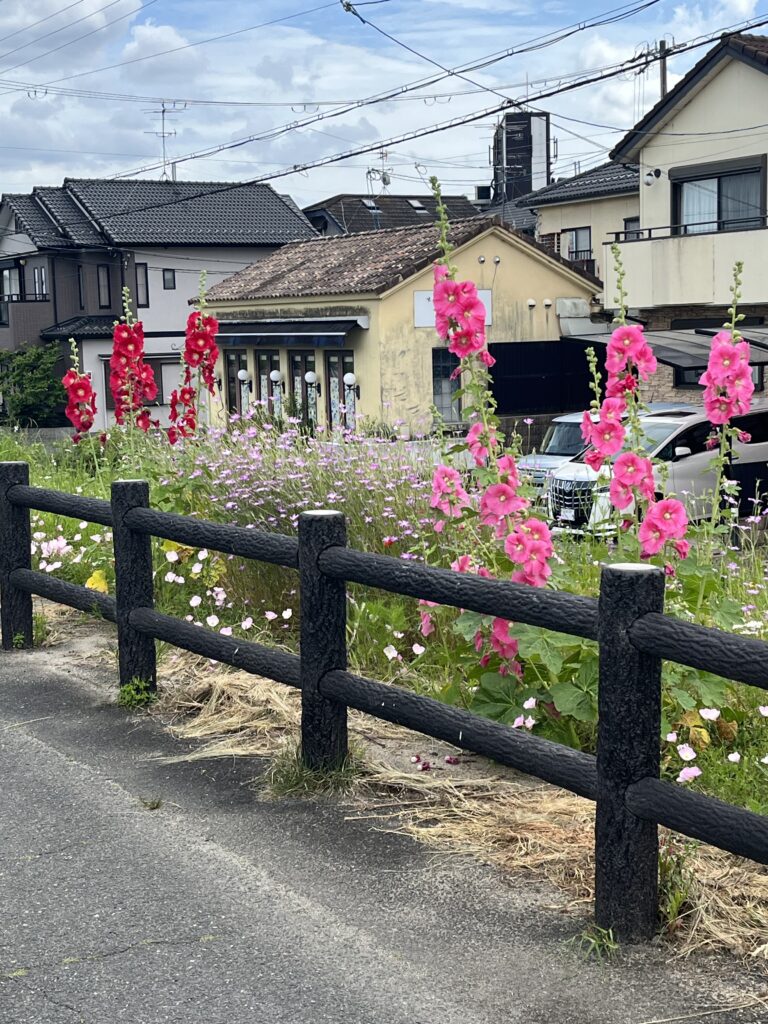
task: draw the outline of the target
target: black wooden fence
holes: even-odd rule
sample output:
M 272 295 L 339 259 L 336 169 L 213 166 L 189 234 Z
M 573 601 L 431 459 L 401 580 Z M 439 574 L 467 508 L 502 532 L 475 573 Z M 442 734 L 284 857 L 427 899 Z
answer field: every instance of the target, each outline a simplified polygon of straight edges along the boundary
M 768 689 L 768 643 L 684 622 L 663 614 L 664 580 L 661 570 L 645 565 L 614 565 L 603 568 L 599 600 L 439 569 L 347 548 L 344 516 L 332 511 L 305 512 L 299 518 L 298 539 L 149 509 L 149 485 L 140 481 L 114 482 L 111 503 L 29 486 L 27 463 L 0 463 L 0 590 L 3 648 L 32 646 L 32 594 L 117 622 L 121 686 L 137 678 L 155 687 L 155 639 L 302 690 L 301 750 L 307 765 L 325 770 L 338 765 L 347 754 L 347 708 L 353 708 L 486 756 L 596 802 L 596 922 L 624 941 L 649 939 L 656 932 L 658 907 L 658 824 L 761 863 L 768 863 L 768 818 L 660 780 L 661 658 Z M 347 671 L 346 584 L 351 582 L 596 640 L 600 646 L 598 751 L 597 758 L 395 686 L 357 676 Z M 299 570 L 301 591 L 300 657 L 248 641 L 224 636 L 153 610 L 152 536 Z M 114 598 L 32 570 L 30 508 L 113 527 L 117 593 Z

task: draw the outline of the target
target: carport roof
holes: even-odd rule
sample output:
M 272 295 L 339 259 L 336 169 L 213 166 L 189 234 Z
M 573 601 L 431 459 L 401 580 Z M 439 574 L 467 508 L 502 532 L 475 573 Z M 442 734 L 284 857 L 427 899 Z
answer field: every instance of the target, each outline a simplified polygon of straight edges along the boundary
M 666 365 L 686 369 L 706 369 L 711 345 L 711 338 L 718 332 L 714 329 L 704 328 L 685 330 L 645 331 L 644 335 L 659 362 Z M 755 365 L 768 365 L 768 328 L 744 328 L 741 332 L 750 345 L 750 364 Z M 603 331 L 592 332 L 583 328 L 577 332 L 563 332 L 562 339 L 568 341 L 574 341 L 586 345 L 607 344 L 611 331 L 610 325 L 606 324 Z

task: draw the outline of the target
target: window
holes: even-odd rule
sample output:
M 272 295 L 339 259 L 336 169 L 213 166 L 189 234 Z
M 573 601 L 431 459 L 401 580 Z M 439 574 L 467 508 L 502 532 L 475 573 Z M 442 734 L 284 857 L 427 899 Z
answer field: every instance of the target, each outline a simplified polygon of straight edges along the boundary
M 460 364 L 459 358 L 446 349 L 435 347 L 432 351 L 432 367 L 433 403 L 443 421 L 447 423 L 455 423 L 461 421 L 461 406 L 460 399 L 454 397 L 461 386 L 458 378 L 452 380 L 452 375 Z
M 674 367 L 674 386 L 678 388 L 696 390 L 700 391 L 704 389 L 699 383 L 699 379 L 707 367 L 691 368 Z M 755 390 L 760 392 L 764 390 L 764 365 L 752 366 L 752 378 L 755 385 Z
M 175 269 L 163 269 L 162 273 L 163 275 L 163 290 L 176 290 L 176 273 Z
M 409 205 L 416 211 L 422 214 L 427 214 L 428 210 L 424 206 L 420 199 L 408 199 Z
M 302 420 L 317 423 L 318 415 L 318 401 L 317 386 L 309 386 L 304 378 L 307 372 L 315 372 L 316 368 L 315 354 L 311 351 L 289 352 L 289 362 L 291 377 L 291 389 L 296 407 L 295 415 L 299 416 Z
M 79 310 L 85 310 L 85 292 L 84 269 L 83 265 L 77 265 L 77 278 L 78 296 Z
M 271 380 L 270 374 L 274 371 L 280 371 L 280 356 L 278 351 L 256 351 L 257 378 L 256 383 L 256 396 L 267 408 L 268 412 L 274 412 L 279 415 L 281 411 L 282 388 L 280 383 L 276 383 Z
M 591 259 L 592 255 L 591 227 L 578 227 L 580 228 L 571 229 L 566 233 L 570 235 L 568 250 L 568 259 L 572 261 L 582 261 Z
M 46 267 L 42 265 L 33 267 L 33 293 L 35 298 L 42 299 L 47 297 L 47 284 Z
M 693 455 L 700 454 L 706 451 L 707 440 L 713 434 L 712 424 L 707 420 L 691 427 L 671 439 L 657 455 L 660 460 L 671 461 L 675 459 L 675 449 L 679 447 L 688 447 Z
M 250 391 L 248 379 L 241 381 L 238 376 L 239 371 L 248 371 L 247 360 L 247 354 L 245 350 L 230 349 L 225 352 L 226 397 L 227 409 L 231 416 L 235 414 L 241 415 L 249 407 Z
M 626 241 L 639 239 L 643 236 L 640 230 L 640 219 L 638 215 L 637 217 L 624 218 L 624 240 Z
M 671 171 L 670 175 L 673 185 L 673 207 L 674 231 L 679 234 L 690 234 L 758 228 L 765 225 L 765 173 L 761 167 L 733 168 L 727 164 L 713 165 L 709 171 L 682 177 Z M 720 173 L 714 173 L 720 166 Z
M 149 306 L 149 294 L 148 265 L 145 263 L 135 263 L 136 279 L 136 302 L 137 308 L 145 308 Z
M 363 205 L 369 210 L 373 212 L 380 212 L 380 211 L 374 199 L 364 198 L 362 200 Z
M 99 308 L 111 308 L 110 268 L 109 265 L 97 265 L 98 294 Z
M 18 299 L 20 296 L 20 277 L 18 267 L 7 267 L 0 270 L 0 297 L 7 299 Z
M 327 402 L 328 423 L 333 428 L 345 428 L 352 429 L 355 423 L 356 405 L 356 395 L 354 387 L 348 389 L 343 379 L 346 374 L 354 372 L 354 356 L 351 351 L 326 353 L 326 379 L 328 387 Z

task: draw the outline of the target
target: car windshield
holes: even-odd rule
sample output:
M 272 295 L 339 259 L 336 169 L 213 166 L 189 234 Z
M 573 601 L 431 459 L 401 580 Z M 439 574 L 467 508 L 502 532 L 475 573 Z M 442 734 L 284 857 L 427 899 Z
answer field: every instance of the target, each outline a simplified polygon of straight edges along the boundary
M 544 437 L 541 448 L 540 453 L 544 455 L 563 456 L 572 456 L 577 454 L 586 446 L 582 437 L 580 424 L 571 422 L 554 422 L 549 427 Z
M 646 452 L 653 452 L 679 429 L 680 424 L 650 420 L 640 420 L 643 432 L 642 446 Z M 575 461 L 584 462 L 586 451 L 581 453 Z M 620 453 L 616 453 L 609 461 L 614 461 Z

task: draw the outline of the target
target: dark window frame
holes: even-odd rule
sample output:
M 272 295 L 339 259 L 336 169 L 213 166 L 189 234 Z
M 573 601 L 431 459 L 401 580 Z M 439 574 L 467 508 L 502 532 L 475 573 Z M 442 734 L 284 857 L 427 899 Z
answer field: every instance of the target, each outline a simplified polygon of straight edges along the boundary
M 698 379 L 706 371 L 706 366 L 699 367 L 673 367 L 673 384 L 676 389 L 703 392 L 703 386 L 698 383 Z M 765 367 L 762 363 L 752 367 L 755 384 L 755 392 L 763 392 L 765 388 Z
M 317 372 L 317 358 L 314 349 L 292 349 L 287 352 L 290 383 L 290 393 L 295 396 L 297 378 L 300 384 L 300 415 L 305 419 L 316 419 L 319 411 L 316 388 L 313 386 L 314 396 L 314 401 L 310 403 L 310 394 L 309 387 L 304 378 L 307 371 Z M 297 361 L 300 367 L 298 377 L 294 372 L 294 365 Z M 310 414 L 310 406 L 313 406 L 314 418 Z M 312 366 L 308 365 L 311 360 Z
M 147 263 L 143 262 L 135 262 L 135 268 L 136 290 L 136 308 L 148 308 L 150 304 L 149 287 L 149 268 Z M 142 272 L 145 296 L 144 294 L 145 301 L 140 301 L 140 267 Z
M 280 351 L 276 349 L 262 349 L 256 348 L 254 353 L 255 365 L 255 372 L 254 393 L 256 399 L 266 403 L 267 412 L 273 412 L 280 403 L 274 402 L 269 405 L 269 399 L 277 395 L 282 399 L 282 384 L 273 382 L 269 375 L 274 369 L 281 370 L 280 357 Z M 269 365 L 267 372 L 267 394 L 262 393 L 261 380 L 261 361 L 267 361 Z
M 624 231 L 622 241 L 630 241 L 642 238 L 642 231 L 640 227 L 640 215 L 630 217 L 623 218 Z
M 742 230 L 755 230 L 766 227 L 767 208 L 766 183 L 768 179 L 768 154 L 673 168 L 667 172 L 671 188 L 672 234 L 680 235 L 718 233 Z M 744 224 L 737 221 L 725 222 L 722 213 L 722 191 L 720 182 L 723 177 L 755 173 L 759 175 L 759 187 L 760 205 L 754 217 L 745 219 L 760 220 L 759 224 Z M 718 183 L 717 190 L 717 211 L 716 218 L 717 226 L 703 231 L 691 232 L 685 229 L 689 226 L 681 224 L 683 185 L 706 179 L 716 179 Z M 722 226 L 726 223 L 733 223 L 732 227 Z
M 579 226 L 571 227 L 562 230 L 561 234 L 567 234 L 574 237 L 577 231 L 585 231 L 589 233 L 589 249 L 572 249 L 570 240 L 567 253 L 569 261 L 578 261 L 591 260 L 593 257 L 593 242 L 591 225 L 583 225 Z
M 224 352 L 223 363 L 225 390 L 225 404 L 228 415 L 241 415 L 248 409 L 243 410 L 242 403 L 244 389 L 248 388 L 247 382 L 241 382 L 237 376 L 238 370 L 245 369 L 248 373 L 248 353 L 246 348 L 229 348 Z M 236 363 L 234 370 L 234 376 L 230 378 L 230 363 Z
M 435 381 L 448 379 L 451 385 L 451 392 L 458 392 L 462 386 L 459 377 L 452 381 L 451 376 L 454 370 L 460 366 L 460 360 L 446 348 L 432 347 L 432 398 L 434 406 L 443 416 L 443 422 L 450 425 L 462 422 L 462 405 L 460 397 L 450 403 L 452 413 L 451 418 L 446 418 L 442 412 L 440 406 L 435 400 Z M 451 370 L 446 377 L 444 372 L 438 375 L 435 371 L 439 369 L 445 371 Z M 456 405 L 457 419 L 453 415 L 453 409 Z
M 109 264 L 97 264 L 97 279 L 98 305 L 100 309 L 110 309 L 112 305 L 111 294 L 111 276 Z M 102 272 L 104 272 L 106 283 L 106 303 L 102 301 L 104 296 L 102 285 Z
M 325 407 L 327 423 L 330 428 L 337 426 L 344 430 L 356 419 L 357 413 L 356 396 L 353 392 L 350 396 L 352 411 L 347 408 L 347 393 L 343 378 L 347 372 L 355 373 L 354 361 L 354 350 L 348 349 L 336 349 L 326 352 L 324 363 L 325 379 L 327 385 Z M 338 381 L 339 403 L 346 410 L 340 415 L 338 424 L 334 424 L 332 404 L 332 392 L 331 383 L 334 378 Z M 332 372 L 331 367 L 334 357 L 338 357 L 337 373 Z M 345 367 L 346 361 L 350 361 L 349 367 Z
M 176 290 L 177 286 L 176 281 L 176 270 L 173 268 L 165 268 L 162 270 L 163 282 L 163 290 Z M 168 283 L 170 279 L 170 283 Z

